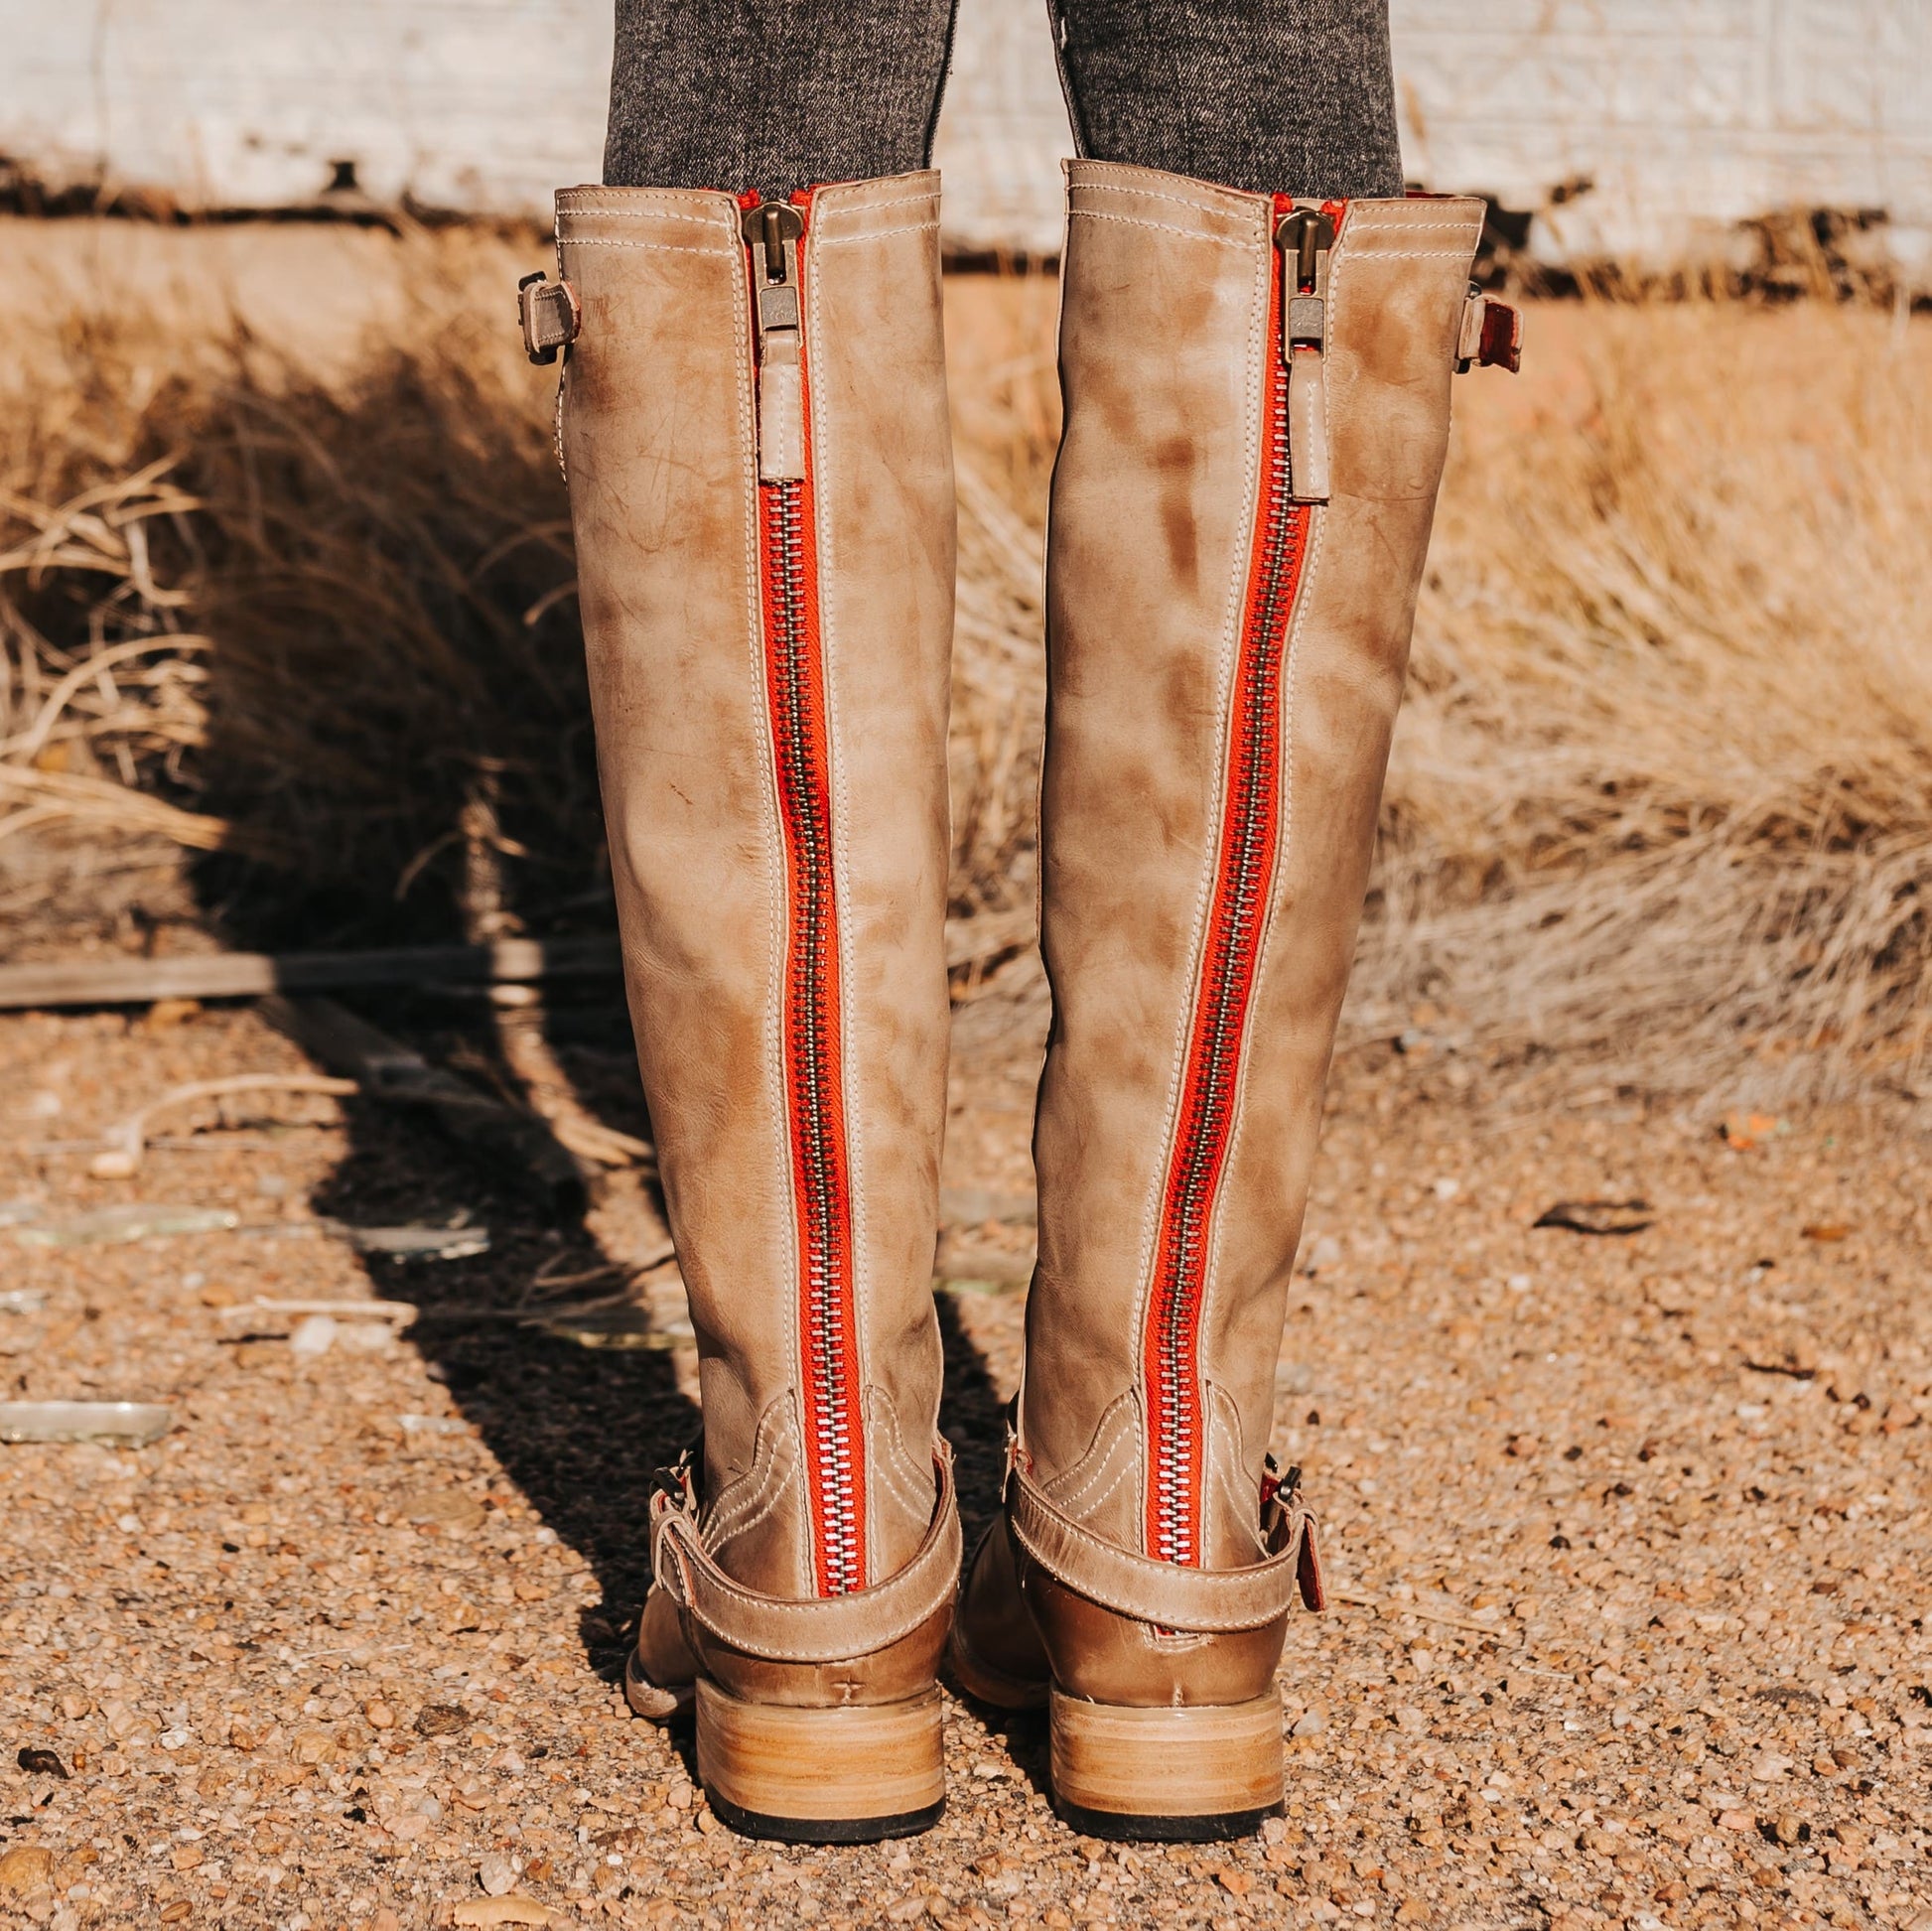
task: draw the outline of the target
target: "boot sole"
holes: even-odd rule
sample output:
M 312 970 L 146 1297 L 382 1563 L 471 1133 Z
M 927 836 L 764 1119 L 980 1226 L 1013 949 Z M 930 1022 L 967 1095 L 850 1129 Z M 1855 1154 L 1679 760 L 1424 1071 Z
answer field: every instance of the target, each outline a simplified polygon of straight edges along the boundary
M 634 1648 L 626 1657 L 622 1688 L 626 1703 L 634 1715 L 665 1727 L 689 1718 L 694 1698 L 694 1687 L 690 1684 L 660 1686 L 650 1682 L 642 1673 Z
M 1251 1836 L 1283 1806 L 1285 1776 L 1281 1702 L 1275 1693 L 1235 1706 L 1136 1708 L 1098 1704 L 1067 1696 L 1055 1687 L 1049 1698 L 1050 1777 L 1055 1808 L 1072 1829 L 1108 1841 L 1210 1842 Z
M 699 1779 L 719 1820 L 742 1836 L 797 1843 L 863 1843 L 916 1834 L 936 1824 L 944 1809 L 941 1697 L 936 1687 L 917 1698 L 890 1705 L 819 1709 L 749 1703 L 700 1678 L 696 1688 L 696 1748 Z

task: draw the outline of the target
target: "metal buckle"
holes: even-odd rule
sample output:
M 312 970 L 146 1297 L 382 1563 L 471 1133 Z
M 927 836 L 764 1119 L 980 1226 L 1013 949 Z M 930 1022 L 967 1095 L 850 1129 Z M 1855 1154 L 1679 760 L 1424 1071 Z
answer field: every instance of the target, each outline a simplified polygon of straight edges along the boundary
M 582 308 L 575 290 L 567 280 L 550 283 L 544 270 L 524 276 L 518 283 L 518 312 L 526 353 L 532 364 L 547 365 L 556 362 L 560 350 L 568 348 L 579 338 L 582 322 Z

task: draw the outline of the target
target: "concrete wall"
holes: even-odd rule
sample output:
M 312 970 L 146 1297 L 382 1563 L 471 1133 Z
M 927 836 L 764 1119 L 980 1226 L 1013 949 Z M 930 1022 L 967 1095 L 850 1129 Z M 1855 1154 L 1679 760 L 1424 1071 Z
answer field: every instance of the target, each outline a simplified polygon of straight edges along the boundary
M 1932 238 L 1932 0 L 1392 0 L 1409 172 L 1434 188 L 1487 191 L 1518 209 L 1541 209 L 1539 251 L 1677 254 L 1741 218 L 1786 207 L 1887 207 L 1907 254 Z M 54 180 L 94 177 L 164 188 L 191 205 L 275 206 L 316 200 L 342 161 L 374 200 L 495 210 L 539 210 L 555 184 L 596 178 L 608 71 L 611 0 L 0 0 L 0 152 Z M 954 77 L 939 140 L 955 243 L 1050 250 L 1058 245 L 1057 160 L 1069 147 L 1041 0 L 963 0 Z M 1585 181 L 1590 190 L 1553 206 L 1552 189 Z

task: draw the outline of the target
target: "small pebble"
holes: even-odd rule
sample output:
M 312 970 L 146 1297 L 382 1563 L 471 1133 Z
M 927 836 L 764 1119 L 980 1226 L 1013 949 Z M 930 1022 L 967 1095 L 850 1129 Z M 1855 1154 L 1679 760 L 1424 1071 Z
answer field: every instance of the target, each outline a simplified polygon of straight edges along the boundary
M 289 1334 L 289 1346 L 292 1353 L 306 1357 L 319 1357 L 328 1353 L 337 1340 L 340 1325 L 331 1315 L 311 1314 L 300 1319 Z

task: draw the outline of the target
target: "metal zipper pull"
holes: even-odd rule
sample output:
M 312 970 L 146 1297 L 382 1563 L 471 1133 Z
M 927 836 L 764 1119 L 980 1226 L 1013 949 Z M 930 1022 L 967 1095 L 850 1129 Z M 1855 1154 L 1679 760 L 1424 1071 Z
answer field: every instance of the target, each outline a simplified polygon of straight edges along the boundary
M 1296 207 L 1278 222 L 1274 241 L 1282 257 L 1282 351 L 1288 371 L 1290 499 L 1303 502 L 1326 502 L 1330 493 L 1325 371 L 1329 264 L 1335 237 L 1333 217 L 1316 207 Z
M 774 203 L 753 207 L 743 212 L 742 231 L 752 258 L 759 381 L 759 468 L 760 481 L 791 481 L 805 477 L 801 346 L 803 335 L 797 248 L 805 226 L 802 212 L 790 204 Z

